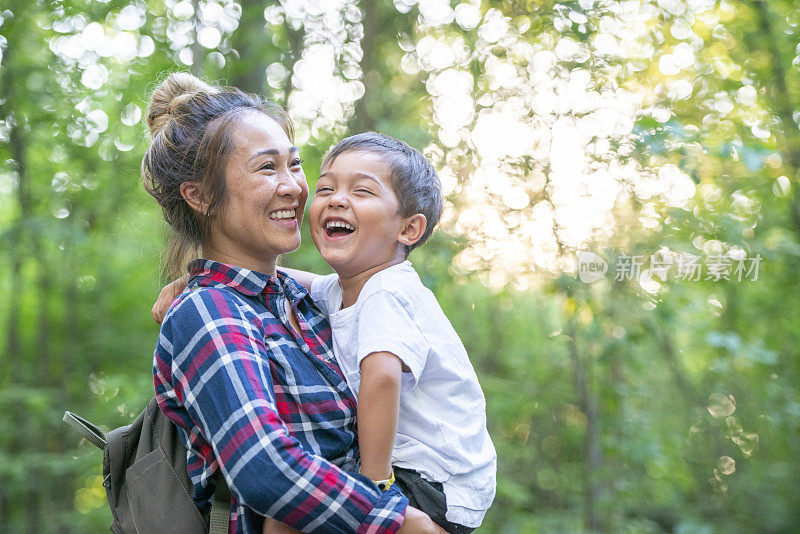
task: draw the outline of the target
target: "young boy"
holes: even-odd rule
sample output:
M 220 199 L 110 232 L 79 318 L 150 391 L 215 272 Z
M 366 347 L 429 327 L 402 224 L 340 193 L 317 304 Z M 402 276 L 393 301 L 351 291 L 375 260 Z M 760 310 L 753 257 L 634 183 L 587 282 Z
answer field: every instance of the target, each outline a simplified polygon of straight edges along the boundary
M 309 221 L 313 242 L 336 274 L 322 276 L 280 267 L 310 290 L 311 297 L 331 323 L 334 353 L 352 391 L 358 396 L 357 425 L 362 473 L 384 490 L 396 482 L 413 506 L 423 511 L 450 533 L 469 533 L 479 526 L 495 495 L 496 452 L 486 428 L 485 399 L 462 343 L 432 293 L 422 283 L 407 257 L 410 251 L 427 240 L 441 216 L 442 200 L 438 175 L 424 156 L 403 142 L 381 134 L 367 133 L 346 138 L 333 147 L 324 159 L 315 194 L 309 206 Z M 285 532 L 284 525 L 267 520 L 264 532 Z
M 439 179 L 428 159 L 405 143 L 378 133 L 365 133 L 346 138 L 333 147 L 324 159 L 315 194 L 309 206 L 310 235 L 323 258 L 337 274 L 320 276 L 289 270 L 289 274 L 308 287 L 313 300 L 332 324 L 334 353 L 352 390 L 358 397 L 358 436 L 362 462 L 361 473 L 384 486 L 396 479 L 413 506 L 418 507 L 449 532 L 470 532 L 479 525 L 495 494 L 496 454 L 486 428 L 485 400 L 462 343 L 430 290 L 424 287 L 407 257 L 410 251 L 427 240 L 441 216 L 442 202 Z

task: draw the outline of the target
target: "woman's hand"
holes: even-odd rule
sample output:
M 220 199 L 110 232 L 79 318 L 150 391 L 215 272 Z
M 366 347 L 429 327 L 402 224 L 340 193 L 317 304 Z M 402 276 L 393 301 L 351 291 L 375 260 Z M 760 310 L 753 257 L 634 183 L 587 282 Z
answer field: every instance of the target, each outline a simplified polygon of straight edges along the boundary
M 405 518 L 403 524 L 396 534 L 447 534 L 447 532 L 433 522 L 428 515 L 417 509 L 409 506 L 406 511 Z M 262 534 L 296 534 L 301 532 L 271 518 L 265 518 Z
M 187 273 L 162 288 L 158 297 L 151 310 L 151 313 L 155 321 L 159 324 L 161 324 L 172 302 L 187 286 L 189 278 L 189 274 Z
M 407 506 L 404 520 L 397 534 L 447 534 L 447 532 L 432 521 L 430 517 L 420 510 L 410 506 Z
M 266 517 L 264 523 L 263 527 L 262 534 L 302 534 L 301 531 L 295 529 L 287 525 L 272 518 Z

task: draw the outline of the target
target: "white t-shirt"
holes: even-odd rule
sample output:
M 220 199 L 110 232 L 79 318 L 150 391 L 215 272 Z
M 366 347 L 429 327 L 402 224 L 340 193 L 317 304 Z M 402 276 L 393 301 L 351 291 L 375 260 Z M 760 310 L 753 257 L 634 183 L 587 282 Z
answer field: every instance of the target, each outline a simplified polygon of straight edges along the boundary
M 392 456 L 392 465 L 415 470 L 428 480 L 442 483 L 447 502 L 446 520 L 470 527 L 479 526 L 494 497 L 496 484 L 496 452 L 486 428 L 485 400 L 474 371 L 461 341 L 430 290 L 425 287 L 410 262 L 406 261 L 376 273 L 365 283 L 354 306 L 342 309 L 342 289 L 335 274 L 315 278 L 311 288 L 311 297 L 322 312 L 328 316 L 332 328 L 334 353 L 351 389 L 357 394 L 359 389 L 361 360 L 373 352 L 387 351 L 399 357 L 410 371 L 402 375 L 398 428 Z

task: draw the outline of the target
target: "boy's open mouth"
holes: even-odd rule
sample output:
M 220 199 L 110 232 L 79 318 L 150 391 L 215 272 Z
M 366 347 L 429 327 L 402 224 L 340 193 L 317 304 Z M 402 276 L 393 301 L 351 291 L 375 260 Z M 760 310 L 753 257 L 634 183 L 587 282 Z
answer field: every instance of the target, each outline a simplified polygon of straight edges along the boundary
M 324 224 L 324 229 L 326 236 L 333 238 L 343 237 L 351 234 L 355 231 L 355 227 L 349 223 L 342 220 L 330 220 Z

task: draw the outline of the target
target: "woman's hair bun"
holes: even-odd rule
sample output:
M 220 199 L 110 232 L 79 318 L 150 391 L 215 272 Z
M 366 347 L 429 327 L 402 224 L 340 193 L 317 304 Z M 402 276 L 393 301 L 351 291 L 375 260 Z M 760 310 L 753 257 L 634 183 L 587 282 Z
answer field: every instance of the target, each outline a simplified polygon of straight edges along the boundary
M 211 93 L 216 92 L 214 88 L 188 72 L 175 72 L 168 75 L 153 92 L 149 104 L 147 118 L 148 125 L 151 136 L 155 137 L 158 133 L 168 122 L 172 114 L 180 103 L 188 100 L 198 93 Z

